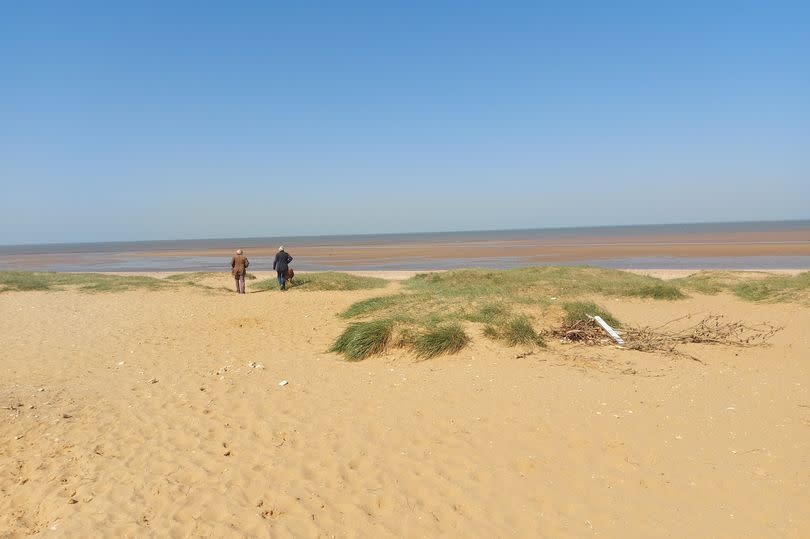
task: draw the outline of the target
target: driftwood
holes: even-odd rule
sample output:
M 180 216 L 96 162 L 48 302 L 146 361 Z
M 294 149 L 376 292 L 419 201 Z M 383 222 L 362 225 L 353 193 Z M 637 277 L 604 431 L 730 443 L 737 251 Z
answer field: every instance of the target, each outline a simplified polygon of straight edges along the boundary
M 667 326 L 692 317 L 688 316 L 675 319 L 656 327 L 626 327 L 619 331 L 625 342 L 624 348 L 648 352 L 661 352 L 687 356 L 676 348 L 680 345 L 690 343 L 712 344 L 745 347 L 761 345 L 783 328 L 767 323 L 748 325 L 738 321 L 727 322 L 722 315 L 709 315 L 695 324 L 679 330 L 668 330 Z M 603 329 L 591 318 L 564 325 L 551 332 L 565 342 L 579 342 L 590 345 L 613 344 Z

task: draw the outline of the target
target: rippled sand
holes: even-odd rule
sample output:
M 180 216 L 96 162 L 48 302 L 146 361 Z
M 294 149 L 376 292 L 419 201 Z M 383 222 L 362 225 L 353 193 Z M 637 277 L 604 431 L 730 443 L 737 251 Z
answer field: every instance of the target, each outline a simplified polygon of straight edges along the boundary
M 687 349 L 704 363 L 607 347 L 591 348 L 557 343 L 519 359 L 514 356 L 527 350 L 501 347 L 476 335 L 472 346 L 457 355 L 419 362 L 399 352 L 351 364 L 325 351 L 346 324 L 334 314 L 377 291 L 258 293 L 239 296 L 222 291 L 186 290 L 92 294 L 69 292 L 0 293 L 0 537 L 46 536 L 63 537 L 319 537 L 591 537 L 809 537 L 810 526 L 810 308 L 796 304 L 756 305 L 727 296 L 697 297 L 682 301 L 602 300 L 621 320 L 640 325 L 660 323 L 690 313 L 720 313 L 752 323 L 766 321 L 786 326 L 766 348 L 694 347 Z

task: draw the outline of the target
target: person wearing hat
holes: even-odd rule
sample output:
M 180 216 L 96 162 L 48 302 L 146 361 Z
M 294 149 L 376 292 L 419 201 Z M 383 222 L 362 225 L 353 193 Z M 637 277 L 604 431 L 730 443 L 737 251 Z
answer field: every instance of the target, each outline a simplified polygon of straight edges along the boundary
M 277 271 L 278 282 L 281 290 L 286 290 L 286 275 L 289 263 L 293 260 L 292 256 L 285 252 L 284 246 L 280 246 L 274 260 L 273 269 Z
M 231 263 L 232 271 L 236 284 L 236 292 L 238 293 L 245 294 L 245 279 L 246 271 L 249 265 L 248 259 L 243 254 L 243 249 L 238 249 L 232 259 Z

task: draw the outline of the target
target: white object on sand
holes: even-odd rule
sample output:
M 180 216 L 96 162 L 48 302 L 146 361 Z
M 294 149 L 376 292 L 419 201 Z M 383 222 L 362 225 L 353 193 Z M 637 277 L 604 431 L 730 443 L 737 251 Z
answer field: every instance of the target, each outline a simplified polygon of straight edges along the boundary
M 278 383 L 279 386 L 284 386 L 288 384 L 288 382 L 287 380 L 283 380 Z
M 595 316 L 594 319 L 619 345 L 624 344 L 624 341 L 613 328 L 609 325 L 599 316 Z

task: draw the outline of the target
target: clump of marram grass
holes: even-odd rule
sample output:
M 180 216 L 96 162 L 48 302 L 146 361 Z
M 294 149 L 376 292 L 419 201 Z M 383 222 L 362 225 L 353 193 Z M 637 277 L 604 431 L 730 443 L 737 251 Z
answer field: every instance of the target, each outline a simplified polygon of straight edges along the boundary
M 395 323 L 394 319 L 380 319 L 370 321 L 354 323 L 348 326 L 331 347 L 330 351 L 343 354 L 348 360 L 353 361 L 361 360 L 385 350 L 393 334 Z
M 413 338 L 412 345 L 417 357 L 424 359 L 431 358 L 440 355 L 457 353 L 467 345 L 471 340 L 459 323 L 449 323 L 428 329 L 423 332 L 418 334 Z
M 365 299 L 351 306 L 340 315 L 346 318 L 361 318 L 368 322 L 397 320 L 396 326 L 387 337 L 386 344 L 411 349 L 420 357 L 431 357 L 463 348 L 468 340 L 460 321 L 483 325 L 483 336 L 514 346 L 521 344 L 543 344 L 543 334 L 534 329 L 531 318 L 522 312 L 549 308 L 552 296 L 560 300 L 566 319 L 560 328 L 547 328 L 546 332 L 568 341 L 607 342 L 604 331 L 587 316 L 599 316 L 612 326 L 619 328 L 622 323 L 588 297 L 636 297 L 675 301 L 686 296 L 681 289 L 712 293 L 726 288 L 743 298 L 758 301 L 784 301 L 804 297 L 810 287 L 810 271 L 793 277 L 771 276 L 749 281 L 750 275 L 733 272 L 713 273 L 689 280 L 667 281 L 623 271 L 586 266 L 553 267 L 549 266 L 506 270 L 467 269 L 418 275 L 402 282 L 402 293 Z
M 338 338 L 329 351 L 342 354 L 350 361 L 362 360 L 391 348 L 401 348 L 413 351 L 418 358 L 425 359 L 444 354 L 457 353 L 469 343 L 470 339 L 459 323 L 446 323 L 434 326 L 419 324 L 408 318 L 384 318 L 350 324 Z
M 722 291 L 727 289 L 741 278 L 739 273 L 725 271 L 703 270 L 682 278 L 672 279 L 671 283 L 683 288 L 707 295 L 715 295 Z
M 338 315 L 343 318 L 352 318 L 372 314 L 384 309 L 392 305 L 399 304 L 403 299 L 402 295 L 391 295 L 387 296 L 383 296 L 373 297 L 355 303 Z
M 659 279 L 627 272 L 586 266 L 568 267 L 545 267 L 498 270 L 468 269 L 417 275 L 402 282 L 403 293 L 377 298 L 364 299 L 350 307 L 340 315 L 347 318 L 368 316 L 383 317 L 406 315 L 414 317 L 436 317 L 450 321 L 466 320 L 477 323 L 500 324 L 509 319 L 516 306 L 543 308 L 549 305 L 551 297 L 571 299 L 590 294 L 626 297 L 650 297 L 660 299 L 676 299 L 685 297 L 678 287 Z
M 140 289 L 155 290 L 171 286 L 172 284 L 156 278 L 145 276 L 134 276 L 93 273 L 32 272 L 20 271 L 0 271 L 0 291 L 44 291 L 63 290 L 67 288 L 76 288 L 81 291 L 90 292 L 113 292 Z
M 389 284 L 387 280 L 379 278 L 361 276 L 340 272 L 314 272 L 297 274 L 290 285 L 291 288 L 313 291 L 342 291 L 383 288 Z M 276 277 L 259 281 L 251 285 L 251 289 L 255 291 L 275 290 L 279 288 Z
M 0 274 L 0 291 L 22 291 L 51 290 L 55 283 L 49 274 L 36 272 L 8 271 L 2 271 Z
M 532 345 L 545 346 L 545 342 L 542 336 L 534 328 L 528 316 L 522 315 L 511 319 L 502 325 L 498 326 L 491 324 L 486 325 L 483 330 L 483 334 L 490 339 L 505 342 L 508 346 L 527 345 Z
M 750 301 L 770 301 L 777 302 L 794 300 L 806 295 L 810 290 L 810 271 L 793 276 L 785 275 L 775 275 L 757 280 L 740 282 L 732 286 L 732 290 L 738 297 Z
M 810 290 L 810 272 L 804 272 L 797 275 L 775 275 L 764 272 L 738 271 L 701 271 L 687 277 L 671 280 L 675 285 L 704 294 L 716 294 L 723 291 L 729 291 L 742 299 L 749 301 L 760 301 L 781 302 L 792 301 L 805 298 Z
M 339 316 L 346 318 L 387 319 L 408 317 L 411 322 L 400 327 L 414 327 L 413 336 L 404 346 L 413 349 L 421 357 L 432 357 L 437 346 L 432 344 L 442 340 L 451 341 L 451 334 L 460 335 L 461 321 L 483 324 L 485 336 L 513 345 L 524 344 L 543 344 L 543 336 L 534 329 L 530 317 L 519 313 L 527 309 L 543 309 L 548 307 L 551 297 L 573 299 L 587 294 L 674 299 L 684 297 L 679 288 L 661 280 L 632 273 L 587 266 L 541 267 L 500 270 L 469 269 L 416 275 L 402 283 L 402 293 L 365 299 L 352 305 Z
M 464 315 L 464 319 L 474 322 L 489 324 L 494 324 L 502 321 L 509 317 L 510 307 L 504 303 L 487 302 L 479 306 L 475 310 Z
M 614 327 L 620 327 L 622 323 L 609 312 L 592 301 L 573 301 L 563 303 L 562 307 L 565 313 L 565 318 L 564 323 L 567 325 L 573 325 L 579 322 L 589 321 L 591 317 L 600 316 L 605 322 Z
M 402 285 L 414 291 L 427 291 L 438 296 L 452 296 L 469 298 L 510 297 L 572 296 L 593 293 L 609 296 L 642 297 L 661 299 L 680 299 L 685 297 L 679 288 L 671 283 L 655 278 L 623 271 L 589 266 L 539 266 L 502 270 L 467 269 L 417 275 L 405 281 Z

